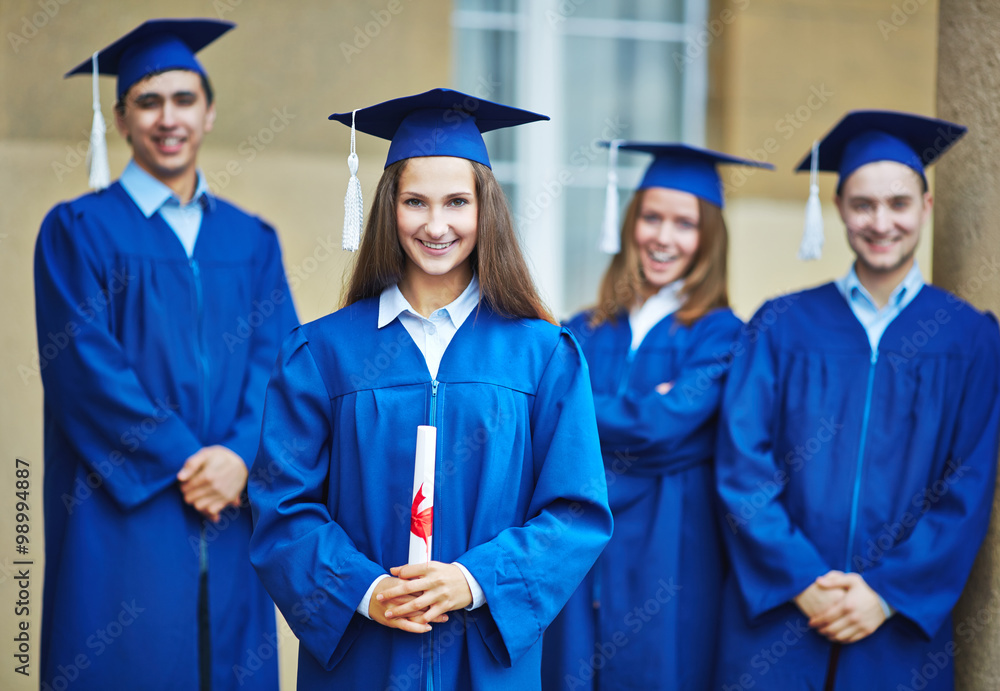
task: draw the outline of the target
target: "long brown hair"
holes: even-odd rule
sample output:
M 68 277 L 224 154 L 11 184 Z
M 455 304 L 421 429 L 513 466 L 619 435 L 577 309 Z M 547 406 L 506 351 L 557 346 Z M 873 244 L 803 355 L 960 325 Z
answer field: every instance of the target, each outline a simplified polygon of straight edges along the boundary
M 477 162 L 469 161 L 474 173 L 478 208 L 476 245 L 469 258 L 480 285 L 481 297 L 496 313 L 509 318 L 536 318 L 556 323 L 538 295 L 515 234 L 512 217 L 503 190 L 488 167 Z M 379 182 L 358 253 L 344 292 L 342 305 L 347 306 L 364 299 L 378 296 L 387 287 L 399 282 L 404 272 L 406 257 L 399 241 L 396 213 L 399 180 L 409 158 L 387 166 Z
M 699 197 L 699 240 L 698 247 L 681 289 L 682 305 L 673 316 L 679 323 L 689 326 L 713 309 L 728 306 L 727 275 L 728 234 L 721 209 Z M 629 204 L 621 230 L 621 250 L 612 260 L 602 280 L 596 305 L 590 319 L 590 326 L 595 327 L 607 321 L 614 322 L 620 312 L 629 310 L 635 303 L 641 293 L 645 279 L 642 275 L 639 251 L 635 238 L 635 227 L 641 212 L 644 190 L 637 190 Z

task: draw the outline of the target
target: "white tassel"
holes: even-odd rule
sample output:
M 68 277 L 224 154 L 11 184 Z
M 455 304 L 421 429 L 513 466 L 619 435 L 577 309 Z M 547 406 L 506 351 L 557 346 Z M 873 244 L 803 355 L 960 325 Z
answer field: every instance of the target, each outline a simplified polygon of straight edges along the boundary
M 357 174 L 359 166 L 359 160 L 355 150 L 355 137 L 356 133 L 354 122 L 355 110 L 352 114 L 351 143 L 351 151 L 347 161 L 351 174 L 345 199 L 345 211 L 343 232 L 342 249 L 354 252 L 359 248 L 363 217 L 363 208 L 362 191 Z
M 106 138 L 106 125 L 101 111 L 99 85 L 98 58 L 99 51 L 94 53 L 92 57 L 93 75 L 93 98 L 92 105 L 94 114 L 92 128 L 90 136 L 90 146 L 87 161 L 89 173 L 89 188 L 96 190 L 102 190 L 110 185 L 110 176 Z
M 811 157 L 810 193 L 806 209 L 806 215 L 803 235 L 798 254 L 799 259 L 805 261 L 819 259 L 822 255 L 822 250 L 824 242 L 824 233 L 822 211 L 822 207 L 819 196 L 818 175 L 818 142 L 814 142 Z
M 617 163 L 618 147 L 624 140 L 611 140 L 609 147 L 608 172 L 604 216 L 601 235 L 598 249 L 604 253 L 614 255 L 620 251 L 619 202 Z

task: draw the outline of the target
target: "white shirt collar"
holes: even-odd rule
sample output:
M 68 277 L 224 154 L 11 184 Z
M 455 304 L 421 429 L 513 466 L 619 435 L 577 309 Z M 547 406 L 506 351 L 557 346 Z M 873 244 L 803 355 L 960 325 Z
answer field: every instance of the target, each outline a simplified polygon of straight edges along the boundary
M 431 317 L 439 314 L 446 315 L 457 329 L 478 305 L 480 300 L 480 290 L 478 280 L 475 273 L 466 289 L 451 303 L 434 312 Z M 396 283 L 382 290 L 379 300 L 378 328 L 380 329 L 388 325 L 402 313 L 407 312 L 420 319 L 427 319 L 414 310 L 398 288 Z
M 684 279 L 678 279 L 662 288 L 640 305 L 636 305 L 630 310 L 629 321 L 632 334 L 631 349 L 637 349 L 648 333 L 654 327 L 667 316 L 677 311 L 681 305 L 680 293 L 684 285 Z
M 913 265 L 901 282 L 890 294 L 886 307 L 898 308 L 904 301 L 908 303 L 920 290 L 925 284 L 923 277 L 917 262 L 915 260 Z M 837 280 L 836 285 L 843 296 L 850 302 L 856 303 L 863 300 L 870 309 L 878 311 L 876 304 L 869 291 L 861 284 L 853 263 L 847 275 Z
M 154 214 L 168 201 L 173 200 L 175 204 L 180 205 L 179 199 L 169 187 L 140 167 L 135 161 L 131 158 L 118 181 L 140 209 L 146 218 L 150 218 Z M 200 169 L 197 173 L 197 186 L 190 204 L 198 203 L 207 204 L 209 208 L 214 208 L 214 198 Z
M 684 278 L 674 281 L 664 286 L 640 305 L 634 306 L 631 311 L 634 312 L 650 308 L 652 308 L 658 311 L 665 309 L 670 310 L 663 315 L 664 317 L 680 308 L 681 302 L 679 298 L 680 293 L 684 285 Z

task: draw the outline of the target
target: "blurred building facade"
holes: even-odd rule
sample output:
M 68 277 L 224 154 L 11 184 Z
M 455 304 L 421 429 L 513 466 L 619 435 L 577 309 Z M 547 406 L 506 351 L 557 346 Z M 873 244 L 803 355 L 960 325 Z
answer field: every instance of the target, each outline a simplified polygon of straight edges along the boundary
M 86 192 L 85 156 L 91 121 L 89 78 L 62 79 L 63 72 L 146 19 L 159 16 L 208 16 L 235 21 L 239 28 L 200 54 L 217 92 L 218 119 L 202 150 L 201 164 L 214 191 L 266 218 L 278 228 L 300 317 L 308 321 L 336 308 L 349 258 L 339 249 L 350 137 L 346 127 L 326 121 L 326 115 L 443 85 L 550 115 L 553 120 L 488 136 L 497 176 L 505 186 L 538 286 L 560 318 L 592 302 L 607 259 L 595 250 L 603 212 L 607 153 L 595 143 L 608 138 L 676 140 L 771 162 L 777 171 L 724 171 L 730 237 L 730 295 L 736 311 L 745 318 L 768 296 L 821 282 L 846 272 L 851 257 L 834 207 L 832 175 L 820 181 L 828 234 L 824 259 L 804 265 L 795 259 L 808 189 L 808 177 L 790 172 L 817 139 L 849 108 L 885 108 L 935 114 L 938 0 L 309 0 L 288 4 L 230 0 L 175 0 L 168 5 L 146 1 L 6 0 L 0 5 L 2 97 L 0 112 L 0 282 L 4 297 L 0 311 L 0 460 L 0 497 L 13 497 L 15 456 L 32 462 L 31 558 L 35 559 L 30 623 L 36 633 L 41 596 L 41 401 L 32 294 L 32 252 L 39 224 L 51 205 Z M 0 549 L 0 630 L 13 631 L 16 588 L 13 545 Z M 372 198 L 388 144 L 360 134 L 357 141 L 365 199 Z M 128 160 L 128 148 L 112 129 L 113 79 L 101 80 L 113 176 Z M 620 181 L 623 206 L 647 161 L 642 156 L 621 156 Z M 295 638 L 285 632 L 282 643 L 286 688 L 293 688 Z M 0 688 L 36 689 L 35 677 L 24 677 L 0 666 Z M 926 275 L 931 275 L 929 232 L 917 255 Z M 0 535 L 13 535 L 13 511 L 0 511 Z

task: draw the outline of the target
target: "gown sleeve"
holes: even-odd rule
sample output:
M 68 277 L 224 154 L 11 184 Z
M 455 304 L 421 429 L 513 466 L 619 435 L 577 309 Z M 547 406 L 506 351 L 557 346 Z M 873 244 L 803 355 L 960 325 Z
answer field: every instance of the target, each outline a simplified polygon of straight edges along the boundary
M 43 222 L 37 242 L 34 259 L 37 334 L 42 357 L 40 361 L 46 412 L 89 469 L 98 476 L 115 503 L 124 510 L 133 509 L 176 482 L 176 475 L 187 458 L 202 448 L 199 439 L 166 403 L 153 402 L 112 332 L 108 310 L 94 310 L 87 303 L 124 289 L 128 277 L 107 271 L 89 237 L 86 218 L 75 214 L 69 203 L 53 209 Z M 155 422 L 155 433 L 137 433 L 133 431 L 150 424 Z M 59 351 L 49 358 L 46 347 L 53 343 Z
M 259 450 L 251 472 L 248 490 L 254 522 L 250 545 L 250 558 L 264 586 L 292 626 L 302 645 L 329 670 L 334 666 L 336 650 L 370 584 L 386 571 L 359 551 L 344 529 L 332 519 L 324 498 L 329 475 L 331 442 L 330 397 L 302 330 L 297 328 L 285 339 L 267 389 Z
M 280 346 L 284 339 L 299 323 L 283 268 L 280 248 L 276 234 L 272 228 L 265 226 L 264 239 L 256 255 L 263 258 L 263 264 L 254 282 L 256 292 L 254 303 L 264 314 L 264 323 L 255 329 L 251 335 L 250 349 L 247 366 L 241 388 L 239 412 L 222 444 L 239 455 L 248 466 L 255 458 L 259 441 L 264 399 L 268 379 Z M 274 310 L 269 314 L 265 313 L 269 308 Z
M 770 341 L 775 331 L 766 325 L 772 308 L 769 303 L 762 307 L 741 334 L 723 397 L 716 452 L 717 488 L 724 510 L 723 529 L 740 593 L 750 620 L 793 599 L 816 579 L 831 570 L 814 545 L 790 517 L 781 501 L 781 491 L 762 497 L 759 488 L 773 482 L 786 470 L 779 467 L 773 452 L 772 434 L 779 384 L 774 351 Z M 740 515 L 744 501 L 755 497 L 753 517 L 745 519 Z
M 642 475 L 665 475 L 683 470 L 712 457 L 715 449 L 715 423 L 727 371 L 732 360 L 732 349 L 741 324 L 735 316 L 727 313 L 725 317 L 711 317 L 691 355 L 668 393 L 630 391 L 623 396 L 611 394 L 595 394 L 594 399 L 599 433 L 603 452 L 629 461 L 628 473 Z
M 933 637 L 953 609 L 963 589 L 988 526 L 995 485 L 998 450 L 998 424 L 1000 420 L 1000 331 L 993 315 L 982 317 L 980 327 L 971 339 L 972 363 L 956 417 L 957 423 L 950 452 L 942 475 L 931 482 L 920 506 L 913 509 L 913 515 L 924 510 L 908 538 L 890 548 L 873 567 L 862 574 L 867 584 L 900 613 L 915 623 L 928 638 Z
M 484 590 L 487 605 L 473 613 L 490 620 L 480 623 L 486 644 L 497 661 L 506 666 L 511 666 L 534 645 L 584 577 L 610 538 L 612 522 L 596 426 L 588 370 L 578 345 L 568 331 L 563 328 L 557 347 L 547 363 L 531 411 L 531 449 L 537 478 L 529 505 L 529 520 L 523 525 L 502 530 L 494 539 L 470 549 L 456 560 L 469 570 Z

